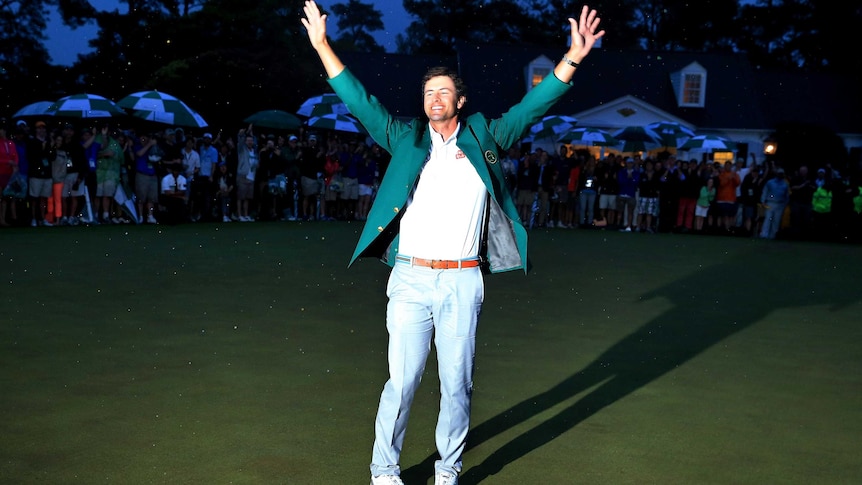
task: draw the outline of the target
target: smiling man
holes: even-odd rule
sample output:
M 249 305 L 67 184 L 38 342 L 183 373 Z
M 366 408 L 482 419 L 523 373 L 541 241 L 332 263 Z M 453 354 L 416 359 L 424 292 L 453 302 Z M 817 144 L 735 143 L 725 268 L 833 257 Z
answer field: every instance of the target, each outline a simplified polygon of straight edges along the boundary
M 499 119 L 488 119 L 480 114 L 461 116 L 468 95 L 459 75 L 445 68 L 431 68 L 424 77 L 421 94 L 427 121 L 400 122 L 375 100 L 333 52 L 326 35 L 326 17 L 313 1 L 306 1 L 302 22 L 328 76 L 330 85 L 379 145 L 393 155 L 350 263 L 361 257 L 377 257 L 392 267 L 387 288 L 387 327 L 389 334 L 389 378 L 381 394 L 375 425 L 375 437 L 370 468 L 372 485 L 401 485 L 399 461 L 412 403 L 421 379 L 433 339 L 437 353 L 441 398 L 435 438 L 440 459 L 435 462 L 435 485 L 456 485 L 460 475 L 469 426 L 477 326 L 484 297 L 483 267 L 492 273 L 527 268 L 527 235 L 505 182 L 499 150 L 506 150 L 570 88 L 574 71 L 605 31 L 597 31 L 600 19 L 584 5 L 579 21 L 570 18 L 571 40 L 568 50 L 550 75 Z

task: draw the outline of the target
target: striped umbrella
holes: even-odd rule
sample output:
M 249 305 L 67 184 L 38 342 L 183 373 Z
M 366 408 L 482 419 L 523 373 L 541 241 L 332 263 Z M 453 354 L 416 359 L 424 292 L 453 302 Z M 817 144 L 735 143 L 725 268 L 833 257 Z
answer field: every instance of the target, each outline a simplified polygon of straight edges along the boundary
M 670 121 L 662 121 L 649 124 L 645 127 L 660 135 L 660 144 L 664 147 L 676 147 L 691 137 L 695 136 L 695 132 L 679 123 Z
M 257 112 L 244 119 L 244 123 L 249 123 L 257 126 L 279 130 L 290 130 L 299 128 L 302 124 L 302 121 L 294 115 L 285 111 L 272 109 L 274 110 L 265 110 Z
M 133 113 L 134 117 L 145 120 L 173 126 L 177 126 L 197 128 L 202 128 L 208 126 L 207 122 L 196 112 L 186 106 L 185 109 L 178 109 L 175 111 L 165 112 L 167 111 L 156 111 L 138 110 Z
M 47 110 L 55 103 L 52 101 L 40 101 L 31 103 L 19 109 L 11 118 L 18 118 L 38 116 L 52 116 L 53 114 Z
M 677 148 L 682 151 L 692 150 L 715 151 L 732 151 L 736 149 L 736 143 L 723 137 L 715 135 L 699 135 L 690 138 L 684 143 Z
M 631 125 L 612 132 L 612 134 L 617 140 L 632 141 L 637 141 L 647 143 L 659 143 L 660 135 L 652 130 L 641 126 Z
M 349 113 L 346 106 L 336 94 L 330 93 L 320 95 L 309 98 L 302 103 L 296 114 L 308 117 L 315 117 L 330 113 L 345 114 Z M 326 105 L 341 105 L 332 108 Z
M 112 101 L 104 97 L 98 95 L 85 93 L 81 93 L 64 97 L 52 104 L 46 111 L 57 117 L 80 118 L 105 118 L 118 116 L 126 114 Z
M 188 106 L 185 102 L 172 95 L 154 90 L 133 93 L 119 100 L 117 105 L 133 111 L 133 116 L 155 122 L 177 126 L 194 127 L 204 127 L 208 126 L 202 117 Z
M 617 145 L 621 142 L 615 138 L 611 133 L 600 129 L 588 127 L 573 129 L 561 137 L 558 142 L 575 145 L 600 146 L 612 146 Z
M 526 137 L 531 141 L 546 138 L 550 138 L 555 140 L 574 128 L 577 122 L 576 118 L 564 115 L 549 115 L 544 118 L 530 127 Z
M 312 128 L 340 131 L 355 133 L 366 133 L 366 131 L 359 121 L 350 116 L 331 113 L 308 119 L 308 126 Z

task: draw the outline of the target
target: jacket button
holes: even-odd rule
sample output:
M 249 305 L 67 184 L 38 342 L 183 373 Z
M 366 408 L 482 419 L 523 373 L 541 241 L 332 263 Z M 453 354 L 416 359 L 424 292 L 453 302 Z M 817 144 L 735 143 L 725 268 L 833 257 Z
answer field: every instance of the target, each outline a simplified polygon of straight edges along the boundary
M 394 213 L 398 214 L 397 213 L 399 212 L 399 208 L 398 207 L 394 207 L 393 209 Z
M 382 226 L 378 226 L 377 230 L 379 231 L 377 232 L 383 232 L 384 228 Z

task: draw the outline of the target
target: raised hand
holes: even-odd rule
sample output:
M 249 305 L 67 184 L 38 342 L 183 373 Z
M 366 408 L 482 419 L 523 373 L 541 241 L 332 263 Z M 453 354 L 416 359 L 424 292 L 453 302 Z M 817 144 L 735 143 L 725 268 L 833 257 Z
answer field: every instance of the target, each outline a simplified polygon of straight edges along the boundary
M 590 10 L 588 6 L 584 5 L 581 12 L 579 22 L 572 18 L 568 19 L 571 26 L 571 44 L 567 57 L 576 62 L 580 62 L 591 50 L 597 39 L 601 38 L 605 33 L 604 29 L 597 32 L 601 19 L 597 15 L 597 10 Z

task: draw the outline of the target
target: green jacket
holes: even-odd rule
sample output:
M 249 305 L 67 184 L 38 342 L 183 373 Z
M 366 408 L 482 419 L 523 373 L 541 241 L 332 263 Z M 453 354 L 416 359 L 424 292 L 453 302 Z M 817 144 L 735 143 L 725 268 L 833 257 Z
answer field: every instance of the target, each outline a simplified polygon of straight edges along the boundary
M 487 230 L 484 235 L 486 251 L 482 256 L 486 260 L 491 273 L 520 269 L 527 270 L 527 231 L 520 222 L 517 209 L 505 184 L 500 154 L 517 142 L 529 126 L 534 123 L 567 92 L 572 84 L 562 82 L 551 74 L 506 113 L 496 119 L 488 119 L 478 113 L 462 119 L 457 144 L 474 166 L 490 195 Z M 344 69 L 340 74 L 329 80 L 331 86 L 350 111 L 364 126 L 375 141 L 392 156 L 350 262 L 351 265 L 357 258 L 373 256 L 392 266 L 397 253 L 400 215 L 405 208 L 409 194 L 416 183 L 431 144 L 427 120 L 416 119 L 408 123 L 395 119 L 379 101 L 368 93 L 359 81 L 348 69 Z

